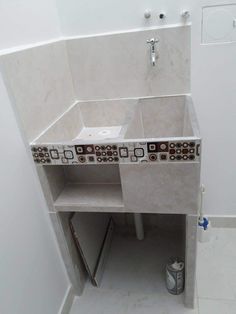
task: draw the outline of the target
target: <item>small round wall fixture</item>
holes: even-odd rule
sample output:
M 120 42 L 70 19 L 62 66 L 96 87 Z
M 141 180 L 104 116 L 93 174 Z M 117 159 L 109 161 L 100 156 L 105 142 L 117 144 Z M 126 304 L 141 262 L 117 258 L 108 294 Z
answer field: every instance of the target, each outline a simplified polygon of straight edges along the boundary
M 181 14 L 182 18 L 186 19 L 190 17 L 190 12 L 187 10 L 185 10 L 181 12 Z
M 147 20 L 148 19 L 151 17 L 151 10 L 150 9 L 146 9 L 144 12 L 144 16 Z
M 166 14 L 162 12 L 162 13 L 159 14 L 159 19 L 163 20 L 164 19 L 166 18 Z

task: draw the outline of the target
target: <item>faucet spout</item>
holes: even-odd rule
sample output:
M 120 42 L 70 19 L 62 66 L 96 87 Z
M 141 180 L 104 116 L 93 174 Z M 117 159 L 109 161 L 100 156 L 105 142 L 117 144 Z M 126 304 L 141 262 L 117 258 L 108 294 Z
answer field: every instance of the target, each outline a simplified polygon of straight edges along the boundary
M 156 64 L 157 55 L 156 50 L 156 43 L 160 42 L 159 41 L 158 39 L 152 38 L 146 41 L 148 42 L 146 43 L 150 44 L 150 53 L 152 67 L 153 66 L 157 65 Z
M 151 62 L 152 66 L 155 66 L 156 64 L 156 60 L 157 56 L 156 55 L 155 48 L 153 45 L 151 52 Z

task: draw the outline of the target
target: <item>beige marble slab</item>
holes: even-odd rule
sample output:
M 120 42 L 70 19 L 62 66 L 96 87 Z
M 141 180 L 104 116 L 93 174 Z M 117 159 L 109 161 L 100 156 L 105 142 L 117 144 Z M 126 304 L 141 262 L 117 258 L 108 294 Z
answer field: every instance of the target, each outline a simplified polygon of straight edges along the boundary
M 81 295 L 83 291 L 85 283 L 87 279 L 87 275 L 81 258 L 78 252 L 73 239 L 69 224 L 69 221 L 71 217 L 71 213 L 48 213 L 51 220 L 61 253 L 69 279 L 73 287 L 73 291 L 75 295 Z
M 190 93 L 190 26 L 184 26 L 182 27 L 172 27 L 150 30 L 135 31 L 131 32 L 84 38 L 72 39 L 67 41 L 68 52 L 75 89 L 75 92 L 78 99 L 106 99 L 113 98 L 158 95 Z M 153 37 L 158 38 L 159 42 L 157 46 L 158 56 L 157 64 L 154 68 L 150 63 L 150 48 L 145 41 Z
M 196 276 L 197 254 L 197 237 L 198 215 L 186 215 L 186 220 L 185 243 L 185 283 L 184 302 L 185 306 L 189 308 L 194 308 L 196 305 Z
M 144 138 L 172 137 L 185 135 L 184 133 L 183 135 L 184 115 L 186 105 L 185 102 L 185 96 L 171 96 L 167 97 L 149 98 L 144 99 L 140 99 L 139 104 L 141 108 L 144 133 Z
M 124 205 L 127 211 L 149 213 L 166 213 L 193 214 L 198 212 L 198 197 L 200 182 L 200 163 L 170 163 L 161 163 L 153 165 L 144 163 L 139 165 L 125 164 L 120 164 L 120 172 L 123 195 Z
M 55 202 L 54 205 L 57 211 L 86 211 L 88 212 L 93 211 L 105 212 L 110 211 L 118 211 L 123 209 L 122 193 L 120 184 L 67 184 L 66 186 Z
M 75 101 L 75 97 L 73 87 L 67 55 L 66 47 L 64 41 L 59 41 L 54 43 L 49 44 L 15 52 L 7 55 L 1 56 L 0 61 L 4 74 L 5 81 L 11 98 L 15 105 L 25 132 L 29 141 L 33 140 L 37 136 L 46 128 Z

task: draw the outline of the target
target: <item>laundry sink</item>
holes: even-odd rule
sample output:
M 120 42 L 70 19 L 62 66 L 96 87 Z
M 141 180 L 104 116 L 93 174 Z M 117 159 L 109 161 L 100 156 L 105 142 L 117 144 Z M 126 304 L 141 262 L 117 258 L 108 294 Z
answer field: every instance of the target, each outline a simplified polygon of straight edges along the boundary
M 143 98 L 79 102 L 72 106 L 37 138 L 30 144 L 35 163 L 44 165 L 61 164 L 117 164 L 146 162 L 150 163 L 161 162 L 195 162 L 200 160 L 200 136 L 191 98 L 188 94 L 178 96 L 152 97 Z

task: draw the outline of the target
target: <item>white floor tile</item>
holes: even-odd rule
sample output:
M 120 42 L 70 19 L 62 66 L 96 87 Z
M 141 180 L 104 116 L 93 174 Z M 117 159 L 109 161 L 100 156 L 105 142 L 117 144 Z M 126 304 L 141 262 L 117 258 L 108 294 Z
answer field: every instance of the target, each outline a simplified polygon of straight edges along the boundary
M 82 296 L 76 299 L 71 310 L 71 314 L 155 314 L 198 314 L 197 310 L 190 310 L 185 308 L 183 302 L 183 295 L 175 296 L 168 293 L 165 284 L 165 267 L 166 263 L 171 256 L 179 256 L 181 253 L 180 241 L 175 234 L 159 234 L 156 230 L 148 233 L 143 241 L 137 240 L 134 235 L 124 234 L 116 234 L 114 237 L 101 285 L 99 288 L 94 287 L 88 283 Z
M 139 241 L 132 235 L 123 234 L 125 235 L 116 234 L 112 243 L 108 261 L 105 270 L 101 285 L 101 288 L 109 290 L 112 289 L 136 293 L 155 294 L 169 295 L 165 285 L 165 267 L 169 258 L 173 256 L 179 256 L 181 253 L 181 249 L 179 244 L 181 241 L 175 238 L 175 235 L 160 235 L 155 231 L 148 233 L 143 241 Z
M 165 296 L 154 294 L 150 294 L 145 296 L 145 294 L 131 294 L 129 301 L 129 305 L 127 314 L 198 314 L 197 308 L 193 310 L 185 308 L 183 302 L 183 296 L 173 296 L 171 295 Z
M 236 301 L 224 300 L 219 300 L 203 299 L 199 299 L 199 314 L 235 314 L 236 312 Z
M 184 306 L 182 297 L 179 297 L 170 295 L 166 296 L 155 294 L 148 294 L 142 293 L 142 294 L 122 292 L 121 291 L 107 290 L 92 288 L 87 288 L 86 286 L 86 290 L 82 297 L 77 297 L 74 302 L 70 314 L 140 314 L 198 314 L 197 309 L 193 310 L 185 308 Z
M 192 310 L 184 308 L 183 301 L 183 295 L 177 296 L 169 295 L 165 288 L 165 279 L 163 266 L 168 255 L 179 254 L 179 248 L 175 241 L 171 244 L 165 244 L 158 235 L 146 238 L 146 242 L 142 242 L 136 241 L 134 237 L 120 236 L 115 237 L 101 287 L 97 288 L 87 285 L 83 294 L 80 298 L 76 298 L 70 314 L 187 314 L 235 314 L 236 312 L 236 240 L 236 229 L 213 229 L 211 242 L 203 244 L 199 243 L 198 250 L 197 287 L 199 309 Z
M 235 246 L 236 240 L 236 229 L 212 229 L 212 238 L 210 243 L 199 243 L 198 248 L 197 277 L 198 297 L 214 299 L 236 300 L 236 269 L 235 265 L 236 257 L 236 250 Z
M 125 293 L 113 291 L 106 291 L 99 289 L 94 288 L 88 289 L 86 288 L 82 296 L 76 298 L 72 306 L 71 312 L 70 314 L 128 314 L 128 298 L 129 296 Z

